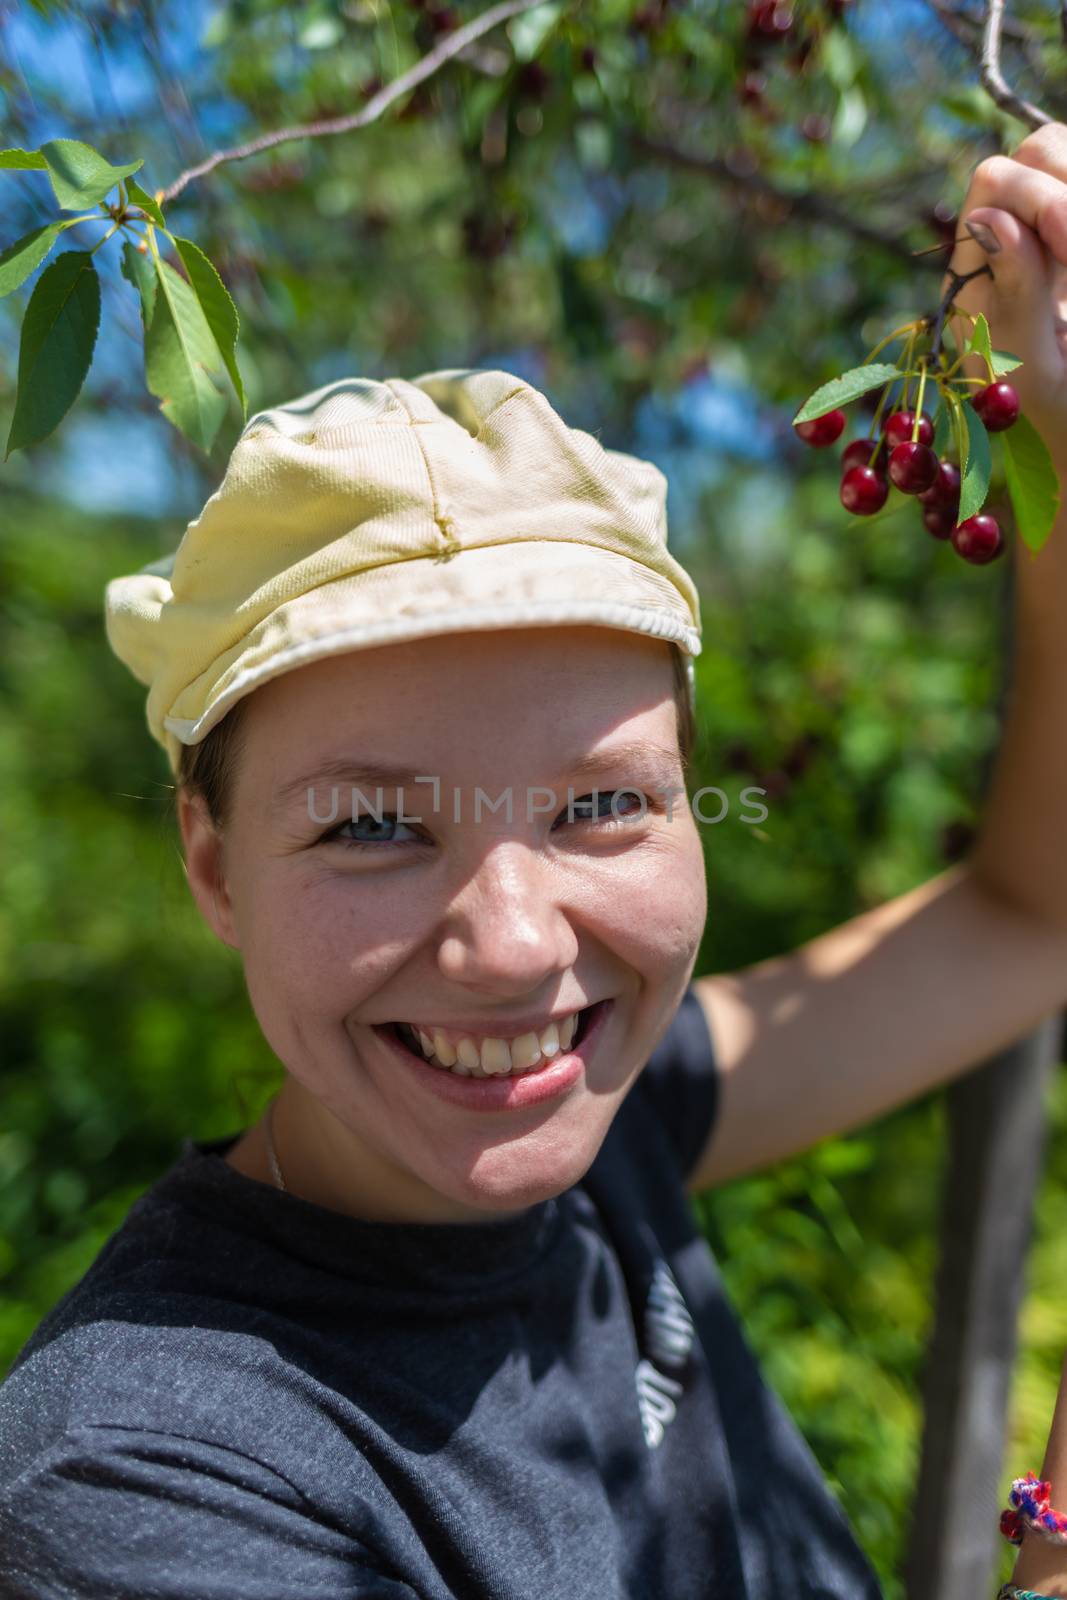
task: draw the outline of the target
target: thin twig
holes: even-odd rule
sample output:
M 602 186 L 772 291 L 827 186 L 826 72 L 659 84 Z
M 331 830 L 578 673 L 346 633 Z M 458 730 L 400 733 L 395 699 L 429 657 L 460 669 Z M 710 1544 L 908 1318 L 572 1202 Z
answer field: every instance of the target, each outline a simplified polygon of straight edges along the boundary
M 1067 47 L 1067 0 L 1061 0 L 1060 14 L 1061 28 L 1061 33 L 1065 47 Z
M 966 274 L 949 273 L 949 285 L 944 293 L 938 311 L 934 317 L 924 318 L 925 326 L 932 331 L 933 337 L 929 355 L 930 361 L 943 368 L 942 345 L 945 319 L 961 288 L 975 277 L 985 274 L 992 276 L 992 271 L 988 264 L 984 265 Z
M 962 42 L 968 42 L 964 37 L 964 29 L 968 28 L 980 36 L 984 30 L 986 18 L 985 7 L 973 10 L 961 5 L 953 5 L 947 0 L 927 0 L 927 4 Z M 1005 15 L 1003 22 L 1003 32 L 1005 36 L 1023 44 L 1037 44 L 1041 37 L 1038 30 L 1029 24 Z
M 215 152 L 202 162 L 186 170 L 157 196 L 161 203 L 173 201 L 193 181 L 206 175 L 223 163 L 241 160 L 293 140 L 334 135 L 356 130 L 374 121 L 397 99 L 429 78 L 467 46 L 501 23 L 540 4 L 543 0 L 503 0 L 469 23 L 444 36 L 436 46 L 410 69 L 377 92 L 358 112 L 264 134 L 242 145 Z
M 758 172 L 735 172 L 723 158 L 689 152 L 631 130 L 626 137 L 637 150 L 675 165 L 738 186 L 749 192 L 768 196 L 790 207 L 794 213 L 828 225 L 878 247 L 913 266 L 917 261 L 943 271 L 943 263 L 923 260 L 912 252 L 901 238 L 894 234 L 882 231 L 865 222 L 853 212 L 826 197 L 810 191 L 793 191 L 781 188 Z
M 1016 95 L 1011 89 L 1003 75 L 1000 60 L 1001 34 L 1003 25 L 1005 0 L 988 0 L 982 47 L 982 60 L 981 79 L 983 85 L 996 103 L 1034 130 L 1055 121 L 1050 115 L 1038 107 Z

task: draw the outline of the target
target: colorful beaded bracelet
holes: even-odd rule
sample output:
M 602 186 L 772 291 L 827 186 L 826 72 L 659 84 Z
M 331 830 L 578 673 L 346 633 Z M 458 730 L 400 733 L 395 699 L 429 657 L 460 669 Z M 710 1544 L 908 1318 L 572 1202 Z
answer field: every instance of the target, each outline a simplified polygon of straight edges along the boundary
M 1034 1473 L 1028 1473 L 1023 1477 L 1014 1480 L 1009 1494 L 1010 1506 L 1001 1513 L 999 1527 L 1002 1535 L 1015 1545 L 1021 1544 L 1025 1531 L 1029 1528 L 1043 1538 L 1055 1543 L 1067 1544 L 1067 1516 L 1052 1509 L 1049 1502 L 1050 1483 L 1038 1479 Z
M 1056 1600 L 1056 1597 L 1045 1596 L 1033 1591 L 1020 1588 L 1010 1582 L 1006 1582 L 998 1592 L 996 1600 Z

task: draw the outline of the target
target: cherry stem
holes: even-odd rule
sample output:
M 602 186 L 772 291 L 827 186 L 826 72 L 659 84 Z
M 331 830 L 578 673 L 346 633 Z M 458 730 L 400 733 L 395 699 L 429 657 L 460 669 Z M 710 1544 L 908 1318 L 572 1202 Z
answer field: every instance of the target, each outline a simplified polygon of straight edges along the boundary
M 919 383 L 918 396 L 915 409 L 915 418 L 913 426 L 912 441 L 917 442 L 922 418 L 922 409 L 928 370 L 926 362 L 922 361 Z
M 976 277 L 983 275 L 994 276 L 990 267 L 988 263 L 970 272 L 961 274 L 949 271 L 949 286 L 934 318 L 927 317 L 923 319 L 924 325 L 932 330 L 933 335 L 929 359 L 939 367 L 943 367 L 942 354 L 942 342 L 946 317 L 960 289 Z

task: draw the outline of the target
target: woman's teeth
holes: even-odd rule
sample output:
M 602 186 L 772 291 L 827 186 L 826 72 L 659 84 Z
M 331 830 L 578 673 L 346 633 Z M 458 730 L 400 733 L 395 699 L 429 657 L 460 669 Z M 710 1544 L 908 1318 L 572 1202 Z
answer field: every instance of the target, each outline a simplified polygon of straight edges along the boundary
M 477 1040 L 470 1037 L 449 1038 L 441 1029 L 430 1033 L 403 1023 L 397 1025 L 405 1043 L 434 1065 L 447 1069 L 458 1075 L 481 1077 L 500 1075 L 517 1075 L 535 1070 L 572 1045 L 581 1013 L 574 1013 L 557 1023 L 551 1023 L 539 1033 L 529 1032 L 509 1041 L 494 1036 Z

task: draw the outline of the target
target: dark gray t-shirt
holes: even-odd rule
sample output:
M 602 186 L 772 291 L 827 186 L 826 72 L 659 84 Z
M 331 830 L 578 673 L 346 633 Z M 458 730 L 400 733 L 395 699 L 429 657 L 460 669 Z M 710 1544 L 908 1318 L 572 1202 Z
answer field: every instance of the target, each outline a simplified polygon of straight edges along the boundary
M 670 1029 L 621 1107 L 593 1165 L 580 1184 L 512 1219 L 484 1224 L 388 1225 L 356 1221 L 241 1175 L 219 1158 L 233 1140 L 183 1141 L 178 1159 L 132 1208 L 93 1265 L 34 1332 L 0 1390 L 0 1593 L 4 1600 L 732 1600 L 881 1600 L 879 1585 L 800 1432 L 760 1376 L 683 1188 L 713 1124 L 719 1089 L 702 1008 L 690 989 Z

